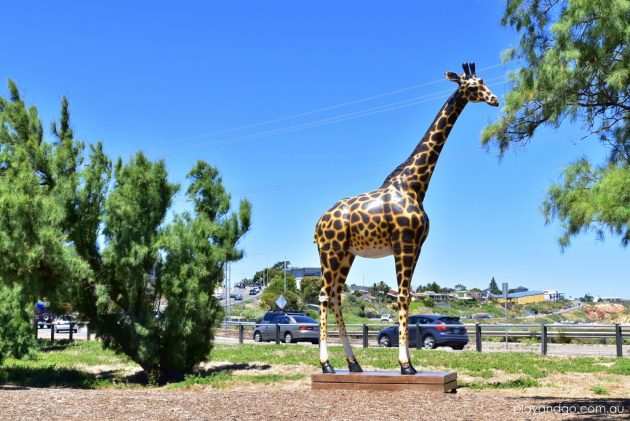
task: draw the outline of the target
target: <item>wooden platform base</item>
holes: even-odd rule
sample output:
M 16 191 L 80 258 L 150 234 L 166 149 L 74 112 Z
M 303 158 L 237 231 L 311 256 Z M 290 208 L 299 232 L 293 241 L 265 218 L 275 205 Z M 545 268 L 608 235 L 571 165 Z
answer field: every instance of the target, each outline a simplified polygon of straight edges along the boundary
M 312 382 L 312 389 L 328 390 L 333 389 L 358 390 L 393 391 L 409 390 L 410 391 L 434 391 L 443 393 L 448 392 L 455 393 L 457 388 L 457 373 L 452 371 L 450 372 L 425 372 L 414 375 L 401 375 L 400 372 L 371 371 L 360 373 L 351 373 L 347 371 L 338 371 L 334 374 L 313 374 L 311 378 Z

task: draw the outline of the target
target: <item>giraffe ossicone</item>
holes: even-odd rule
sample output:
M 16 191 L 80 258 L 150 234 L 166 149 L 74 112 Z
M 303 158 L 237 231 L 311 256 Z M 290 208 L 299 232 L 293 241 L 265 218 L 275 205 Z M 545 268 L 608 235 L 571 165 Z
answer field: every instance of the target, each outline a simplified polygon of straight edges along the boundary
M 429 219 L 423 208 L 423 202 L 433 172 L 441 151 L 455 122 L 468 102 L 485 102 L 493 106 L 498 106 L 498 99 L 476 75 L 474 63 L 463 63 L 464 73 L 445 72 L 445 77 L 459 86 L 447 100 L 410 156 L 387 177 L 381 187 L 373 191 L 340 200 L 321 217 L 316 225 L 314 239 L 319 251 L 323 279 L 320 295 L 320 362 L 324 373 L 335 373 L 328 359 L 327 342 L 327 316 L 330 305 L 334 313 L 350 372 L 362 371 L 349 343 L 341 310 L 341 292 L 355 257 L 376 258 L 394 255 L 398 288 L 399 328 L 399 361 L 402 374 L 414 375 L 416 371 L 411 363 L 408 342 L 408 316 L 411 281 L 423 244 L 429 232 Z

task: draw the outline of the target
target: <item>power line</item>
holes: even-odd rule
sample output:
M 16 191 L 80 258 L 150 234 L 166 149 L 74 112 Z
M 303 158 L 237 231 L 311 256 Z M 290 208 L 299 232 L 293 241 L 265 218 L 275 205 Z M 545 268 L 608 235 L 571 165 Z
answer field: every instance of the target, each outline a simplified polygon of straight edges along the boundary
M 382 93 L 344 102 L 299 113 L 245 125 L 216 131 L 203 134 L 194 135 L 160 142 L 153 144 L 158 146 L 163 145 L 167 145 L 192 140 L 209 137 L 217 135 L 261 126 L 306 116 L 352 105 L 412 90 L 446 81 L 444 78 L 437 79 Z M 506 63 L 501 63 L 479 69 L 480 72 L 497 68 L 506 65 Z M 130 147 L 113 151 L 113 153 L 118 153 L 134 149 L 136 147 Z
M 246 186 L 239 188 L 232 189 L 231 194 L 243 196 L 247 194 L 259 193 L 293 189 L 307 186 L 311 187 L 326 184 L 353 179 L 362 178 L 368 175 L 373 175 L 375 169 L 379 169 L 390 168 L 400 163 L 400 161 L 391 162 L 374 165 L 351 172 L 339 175 L 320 177 L 306 178 L 298 180 L 290 180 L 286 179 L 275 182 L 257 185 Z M 440 166 L 448 165 L 458 160 L 468 159 L 472 156 L 487 151 L 483 148 L 477 148 L 463 151 L 456 155 L 450 154 L 440 159 Z M 536 141 L 534 144 L 529 145 L 530 147 L 548 144 L 558 140 L 555 136 Z
M 150 155 L 158 155 L 162 153 L 167 153 L 170 155 L 174 153 L 186 152 L 206 147 L 219 146 L 244 142 L 271 136 L 284 134 L 318 126 L 331 124 L 403 108 L 439 99 L 445 98 L 445 93 L 449 94 L 453 92 L 453 88 L 407 99 L 348 113 L 299 124 L 278 128 L 256 133 L 230 138 L 216 140 L 211 142 L 201 143 L 184 147 L 147 152 Z M 495 81 L 506 77 L 502 75 L 487 79 L 487 82 Z

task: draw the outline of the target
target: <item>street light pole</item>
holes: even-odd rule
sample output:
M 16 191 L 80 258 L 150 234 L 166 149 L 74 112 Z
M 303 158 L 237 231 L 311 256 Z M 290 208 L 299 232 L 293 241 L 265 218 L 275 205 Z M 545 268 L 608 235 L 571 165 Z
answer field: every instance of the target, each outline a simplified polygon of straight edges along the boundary
M 229 291 L 227 283 L 227 262 L 226 260 L 224 267 L 224 277 L 223 282 L 225 298 L 225 316 L 227 316 L 227 314 L 229 306 Z
M 283 293 L 286 294 L 286 276 L 287 266 L 286 257 L 285 255 L 284 262 L 284 282 Z
M 264 256 L 266 259 L 266 264 L 264 281 L 263 285 L 266 286 L 268 286 L 268 282 L 269 280 L 268 276 L 269 266 L 269 259 L 267 254 L 261 253 L 253 253 L 249 255 L 257 255 Z
M 265 280 L 265 286 L 268 286 L 268 278 L 269 262 L 267 254 L 266 256 L 265 254 L 266 258 L 266 263 Z

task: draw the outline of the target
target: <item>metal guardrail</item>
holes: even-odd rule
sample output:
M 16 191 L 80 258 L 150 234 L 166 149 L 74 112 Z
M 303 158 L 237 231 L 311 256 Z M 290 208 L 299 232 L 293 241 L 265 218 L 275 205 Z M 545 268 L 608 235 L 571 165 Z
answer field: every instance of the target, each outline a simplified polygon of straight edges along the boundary
M 77 330 L 76 334 L 78 334 L 79 328 L 84 327 L 86 328 L 86 340 L 90 341 L 91 337 L 91 333 L 89 329 L 89 323 L 69 322 L 69 324 L 62 324 L 70 327 L 67 329 L 59 330 L 53 323 L 48 327 L 43 327 L 35 326 L 35 331 L 36 339 L 43 339 L 39 337 L 39 331 L 46 330 L 50 330 L 50 336 L 49 340 L 54 343 L 55 339 L 55 333 L 68 333 L 68 340 L 72 342 L 76 339 L 74 337 L 75 333 L 73 333 L 75 326 Z
M 483 352 L 483 337 L 527 338 L 540 339 L 541 355 L 547 355 L 547 346 L 551 338 L 584 339 L 614 339 L 617 357 L 623 357 L 623 341 L 630 338 L 630 325 L 622 324 L 478 324 L 440 324 L 444 327 L 465 327 L 469 335 L 474 337 L 476 351 Z M 362 340 L 362 347 L 369 348 L 370 338 L 378 338 L 378 334 L 381 329 L 391 326 L 391 324 L 345 324 L 348 337 Z M 254 322 L 242 322 L 224 321 L 222 325 L 224 329 L 232 329 L 237 330 L 239 343 L 244 343 L 245 329 L 262 325 Z M 70 341 L 74 341 L 73 328 L 83 326 L 87 327 L 86 338 L 90 340 L 89 324 L 71 322 L 68 331 Z M 434 324 L 418 324 L 408 327 L 416 330 L 416 337 L 421 337 L 422 328 L 437 326 Z M 275 342 L 279 344 L 281 340 L 281 327 L 290 325 L 275 323 Z M 329 324 L 328 336 L 332 338 L 339 337 L 339 331 L 335 329 L 336 324 Z M 37 328 L 36 331 L 50 329 L 50 340 L 55 341 L 55 328 L 52 324 L 49 328 Z M 416 347 L 420 348 L 421 341 L 416 341 Z M 299 325 L 310 325 L 305 322 Z M 317 323 L 312 326 L 319 326 Z
M 547 346 L 551 338 L 602 339 L 615 339 L 617 357 L 623 357 L 623 340 L 630 337 L 630 325 L 613 324 L 482 324 L 463 324 L 468 334 L 474 337 L 476 351 L 483 352 L 482 342 L 484 337 L 529 338 L 540 340 L 542 356 L 547 354 Z M 363 348 L 369 347 L 369 338 L 376 338 L 380 330 L 392 324 L 345 324 L 348 337 L 356 339 L 362 339 Z M 224 321 L 222 325 L 224 329 L 238 329 L 239 344 L 244 342 L 245 328 L 254 328 L 261 325 L 253 322 L 240 322 Z M 422 328 L 437 326 L 434 324 L 419 324 L 408 327 L 411 329 L 416 328 L 416 337 L 420 337 Z M 275 342 L 280 343 L 282 326 L 289 326 L 286 324 L 275 324 Z M 327 333 L 329 337 L 339 337 L 339 331 L 335 329 L 336 324 L 330 324 Z M 440 324 L 444 327 L 462 327 L 462 324 Z M 415 345 L 420 349 L 420 341 Z

